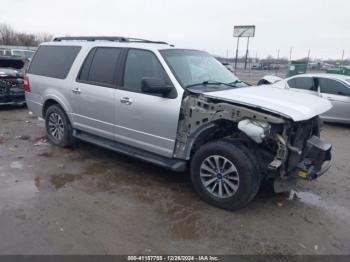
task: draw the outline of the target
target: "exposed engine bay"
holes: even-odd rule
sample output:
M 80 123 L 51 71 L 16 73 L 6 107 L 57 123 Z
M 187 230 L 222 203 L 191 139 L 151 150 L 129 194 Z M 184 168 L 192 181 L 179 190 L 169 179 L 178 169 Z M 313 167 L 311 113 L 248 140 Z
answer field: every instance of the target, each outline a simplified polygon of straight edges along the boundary
M 175 158 L 189 159 L 192 151 L 199 147 L 202 144 L 212 140 L 226 138 L 241 144 L 254 158 L 260 172 L 265 179 L 276 179 L 280 181 L 293 179 L 298 176 L 309 180 L 313 179 L 325 172 L 322 168 L 323 163 L 331 158 L 330 153 L 331 145 L 320 140 L 319 138 L 320 132 L 319 119 L 316 117 L 306 121 L 296 122 L 290 119 L 256 108 L 252 108 L 206 97 L 204 94 L 190 94 L 185 97 L 182 104 L 182 108 L 177 138 L 175 153 Z

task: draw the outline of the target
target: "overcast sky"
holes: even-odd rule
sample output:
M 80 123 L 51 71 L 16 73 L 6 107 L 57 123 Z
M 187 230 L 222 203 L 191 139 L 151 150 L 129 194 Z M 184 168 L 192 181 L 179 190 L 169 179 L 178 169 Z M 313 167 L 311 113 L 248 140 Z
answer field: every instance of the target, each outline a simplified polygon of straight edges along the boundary
M 311 49 L 311 57 L 336 58 L 341 58 L 342 50 L 345 50 L 345 56 L 350 58 L 350 0 L 344 0 L 173 0 L 22 0 L 0 0 L 0 23 L 7 23 L 17 30 L 25 32 L 48 32 L 56 36 L 69 35 L 119 35 L 167 41 L 178 46 L 205 50 L 217 55 L 226 56 L 227 48 L 230 57 L 235 56 L 236 40 L 232 37 L 234 25 L 240 25 L 251 24 L 256 25 L 256 37 L 251 40 L 250 55 L 254 56 L 265 57 L 269 55 L 277 56 L 277 50 L 280 49 L 280 56 L 289 57 L 290 48 L 293 48 L 292 58 L 299 58 L 306 57 L 309 49 Z M 240 46 L 240 55 L 245 54 L 246 42 L 244 38 Z

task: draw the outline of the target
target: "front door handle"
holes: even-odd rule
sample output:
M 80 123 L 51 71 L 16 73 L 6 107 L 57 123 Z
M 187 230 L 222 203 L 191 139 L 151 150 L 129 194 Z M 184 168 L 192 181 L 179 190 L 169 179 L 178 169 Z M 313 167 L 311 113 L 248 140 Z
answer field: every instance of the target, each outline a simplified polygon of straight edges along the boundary
M 81 94 L 81 90 L 77 87 L 74 87 L 72 90 L 73 93 L 76 94 Z
M 131 105 L 132 104 L 132 100 L 130 98 L 126 97 L 122 97 L 120 100 L 120 102 L 127 105 Z

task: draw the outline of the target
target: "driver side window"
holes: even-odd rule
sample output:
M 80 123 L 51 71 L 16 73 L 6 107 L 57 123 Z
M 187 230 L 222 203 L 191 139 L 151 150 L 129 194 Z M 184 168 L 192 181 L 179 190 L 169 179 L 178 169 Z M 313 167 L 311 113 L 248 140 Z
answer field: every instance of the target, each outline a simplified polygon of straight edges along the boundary
M 124 81 L 123 86 L 125 90 L 135 92 L 142 92 L 141 86 L 142 78 L 146 77 L 150 77 L 159 78 L 165 81 L 165 82 L 169 82 L 165 71 L 156 57 L 152 52 L 144 50 L 136 49 L 129 49 L 125 66 Z

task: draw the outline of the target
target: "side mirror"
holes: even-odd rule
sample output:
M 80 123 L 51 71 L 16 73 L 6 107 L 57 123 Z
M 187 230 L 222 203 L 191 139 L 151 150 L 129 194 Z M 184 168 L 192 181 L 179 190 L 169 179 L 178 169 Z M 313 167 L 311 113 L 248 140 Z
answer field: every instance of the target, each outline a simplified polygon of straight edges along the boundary
M 159 78 L 149 77 L 143 77 L 141 81 L 141 87 L 143 92 L 148 93 L 152 93 L 165 95 L 169 93 L 172 89 L 172 86 L 168 85 L 165 81 Z

